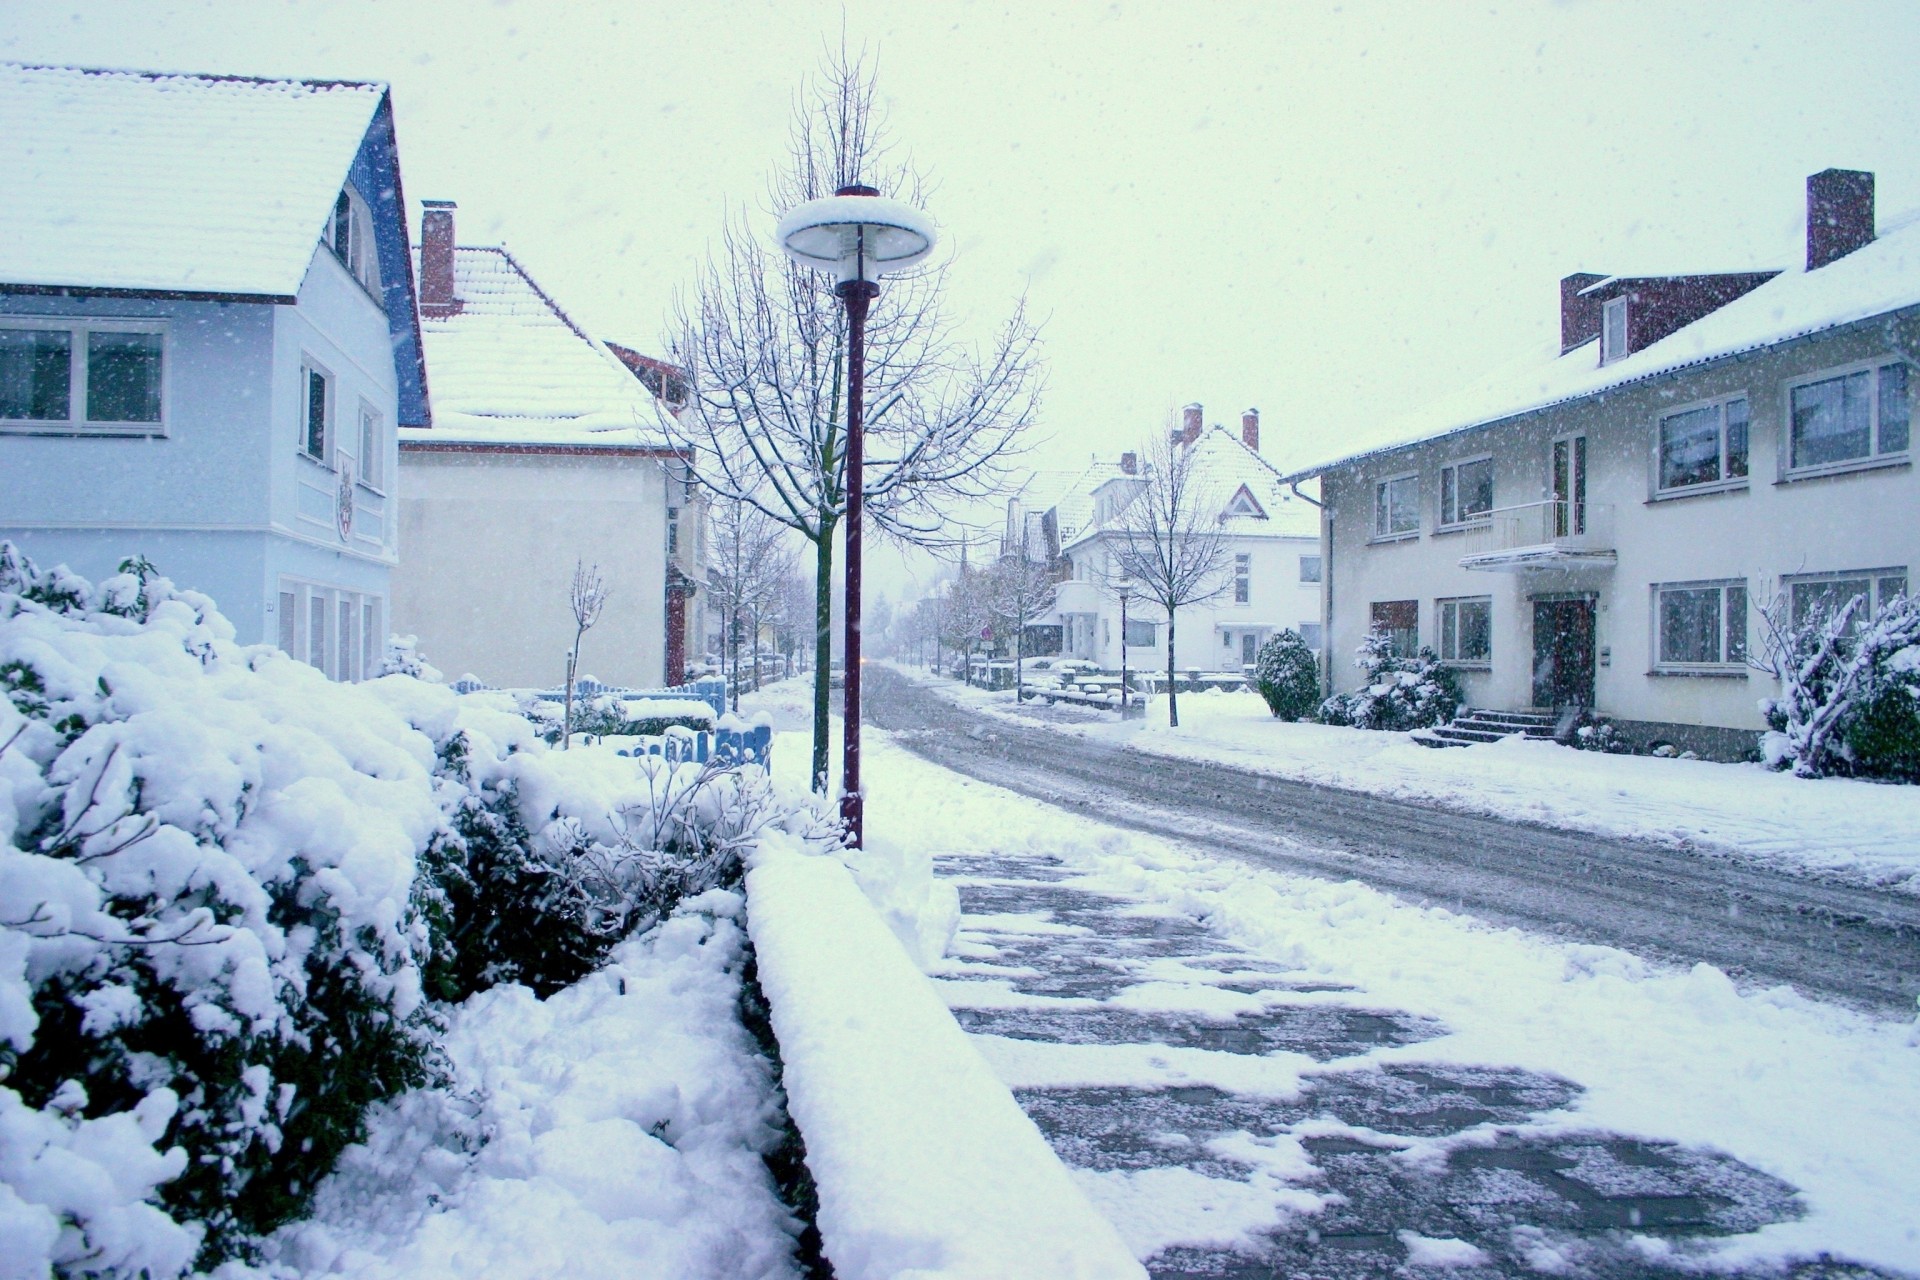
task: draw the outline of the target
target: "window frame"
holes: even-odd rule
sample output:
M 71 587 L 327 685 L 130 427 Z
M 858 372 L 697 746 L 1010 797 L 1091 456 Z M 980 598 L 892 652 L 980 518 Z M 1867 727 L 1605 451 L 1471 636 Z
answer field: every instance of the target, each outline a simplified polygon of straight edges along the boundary
M 0 418 L 0 434 L 130 437 L 169 437 L 171 421 L 170 411 L 173 350 L 171 326 L 165 318 L 48 316 L 0 315 L 0 329 L 66 332 L 69 338 L 67 404 L 67 418 Z M 94 421 L 85 416 L 90 389 L 88 376 L 89 334 L 96 332 L 151 334 L 160 338 L 159 417 L 154 422 Z
M 1628 298 L 1625 294 L 1603 301 L 1601 308 L 1600 345 L 1600 364 L 1605 366 L 1629 355 L 1629 329 Z M 1617 342 L 1610 339 L 1615 317 L 1618 319 L 1619 336 Z
M 1232 597 L 1235 605 L 1251 605 L 1251 585 L 1252 577 L 1250 553 L 1234 553 Z
M 295 660 L 312 665 L 334 682 L 351 683 L 377 677 L 384 652 L 384 621 L 388 604 L 384 596 L 292 575 L 282 575 L 278 581 L 275 607 L 280 611 L 276 629 L 280 648 Z M 292 649 L 285 647 L 289 636 L 295 641 Z M 350 623 L 353 634 L 345 632 Z
M 1126 622 L 1122 635 L 1123 646 L 1128 649 L 1152 649 L 1158 647 L 1157 623 L 1149 619 L 1142 619 L 1130 617 Z M 1126 637 L 1139 628 L 1144 628 L 1149 638 L 1144 643 L 1134 643 Z
M 1374 481 L 1374 499 L 1371 537 L 1368 542 L 1377 543 L 1396 542 L 1417 539 L 1420 535 L 1420 474 L 1417 470 L 1382 477 Z M 1391 487 L 1408 481 L 1412 482 L 1414 490 L 1413 498 L 1407 509 L 1412 512 L 1413 525 L 1404 529 L 1389 529 L 1387 525 L 1392 507 Z
M 377 241 L 371 207 L 350 181 L 342 187 L 329 211 L 320 240 L 336 260 L 369 296 L 384 308 L 384 300 Z M 346 203 L 346 246 L 339 244 L 342 200 Z
M 1651 495 L 1654 500 L 1748 489 L 1751 481 L 1753 454 L 1753 421 L 1752 398 L 1743 390 L 1701 400 L 1663 410 L 1655 416 L 1651 445 Z M 1664 484 L 1665 429 L 1668 422 L 1683 415 L 1718 408 L 1719 420 L 1716 430 L 1716 479 L 1672 485 Z M 1747 405 L 1745 473 L 1739 476 L 1729 476 L 1732 454 L 1729 447 L 1728 409 L 1732 404 L 1744 401 Z
M 1324 574 L 1323 557 L 1318 551 L 1314 553 L 1302 553 L 1299 557 L 1299 583 L 1304 584 L 1321 584 Z M 1308 565 L 1310 561 L 1312 565 L 1311 577 L 1309 576 Z
M 356 483 L 371 492 L 384 495 L 385 451 L 385 415 L 369 401 L 361 397 L 359 401 L 360 453 L 356 460 Z M 371 420 L 371 435 L 369 435 L 369 420 Z
M 1409 642 L 1403 645 L 1396 638 L 1393 650 L 1396 656 L 1410 658 L 1416 656 L 1421 646 L 1420 633 L 1420 602 L 1417 597 L 1408 599 L 1370 601 L 1368 612 L 1369 633 L 1375 630 L 1386 631 L 1392 638 L 1404 633 Z M 1411 625 L 1403 627 L 1385 626 L 1382 615 L 1392 610 L 1411 611 Z
M 1493 599 L 1491 595 L 1467 597 L 1441 598 L 1435 599 L 1436 649 L 1442 661 L 1450 667 L 1467 670 L 1490 670 L 1492 665 L 1493 641 Z M 1460 612 L 1463 606 L 1484 606 L 1486 611 L 1486 653 L 1480 656 L 1461 656 L 1459 642 L 1463 632 L 1460 622 Z M 1449 630 L 1450 617 L 1452 622 L 1451 636 Z
M 1915 363 L 1890 353 L 1825 369 L 1786 381 L 1782 387 L 1782 442 L 1779 471 L 1782 482 L 1787 482 L 1910 463 L 1912 459 L 1912 435 L 1917 372 Z M 1794 396 L 1798 391 L 1827 382 L 1838 382 L 1861 372 L 1869 373 L 1870 404 L 1868 429 L 1869 449 L 1864 455 L 1837 461 L 1802 465 L 1795 464 Z M 1883 424 L 1881 409 L 1881 370 L 1898 366 L 1905 368 L 1907 385 L 1908 439 L 1905 448 L 1883 451 L 1880 447 Z
M 338 380 L 331 370 L 309 354 L 302 353 L 300 364 L 296 449 L 300 457 L 331 472 L 335 470 L 338 432 L 337 417 Z M 318 455 L 310 450 L 312 439 L 312 378 L 316 375 L 325 383 L 321 451 Z
M 1903 596 L 1911 593 L 1911 581 L 1907 568 L 1896 566 L 1883 566 L 1878 568 L 1783 575 L 1780 580 L 1781 589 L 1785 593 L 1789 621 L 1797 628 L 1802 620 L 1794 600 L 1795 588 L 1842 582 L 1863 581 L 1867 582 L 1867 615 L 1855 617 L 1861 624 L 1892 597 L 1887 591 L 1887 584 L 1897 579 L 1901 585 L 1897 594 Z
M 1721 579 L 1650 583 L 1651 670 L 1653 674 L 1683 675 L 1698 674 L 1716 675 L 1745 673 L 1752 650 L 1748 615 L 1752 598 L 1745 578 Z M 1665 649 L 1664 622 L 1664 597 L 1668 593 L 1708 591 L 1715 591 L 1717 624 L 1716 647 L 1719 657 L 1709 661 L 1692 661 L 1668 657 Z M 1739 590 L 1740 597 L 1738 645 L 1731 627 L 1729 590 Z
M 1436 530 L 1466 529 L 1489 523 L 1497 502 L 1494 493 L 1494 454 L 1489 453 L 1456 460 L 1440 466 L 1437 489 Z M 1463 515 L 1459 514 L 1459 472 L 1461 468 L 1478 465 L 1484 462 L 1488 468 L 1488 505 L 1485 511 Z M 1450 479 L 1456 512 L 1453 518 L 1449 518 L 1446 510 Z

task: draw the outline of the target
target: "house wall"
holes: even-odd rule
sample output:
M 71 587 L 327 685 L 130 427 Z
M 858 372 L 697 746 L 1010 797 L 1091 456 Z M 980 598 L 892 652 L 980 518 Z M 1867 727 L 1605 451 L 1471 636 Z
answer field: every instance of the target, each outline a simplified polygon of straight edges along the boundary
M 509 687 L 553 686 L 563 680 L 574 627 L 567 598 L 576 561 L 598 566 L 611 592 L 602 619 L 583 639 L 580 672 L 610 683 L 649 688 L 664 681 L 665 573 L 667 472 L 660 458 L 641 454 L 612 455 L 451 452 L 409 448 L 401 454 L 400 563 L 394 574 L 394 629 L 417 635 L 425 657 L 451 677 L 470 673 L 490 684 Z
M 1745 667 L 1706 674 L 1656 673 L 1655 584 L 1736 579 L 1748 589 L 1747 644 L 1757 654 L 1766 638 L 1757 610 L 1777 597 L 1789 575 L 1867 569 L 1920 570 L 1920 483 L 1906 460 L 1809 480 L 1786 478 L 1789 382 L 1857 362 L 1920 350 L 1920 308 L 1894 321 L 1863 323 L 1736 359 L 1726 359 L 1502 423 L 1360 460 L 1322 477 L 1329 510 L 1331 680 L 1338 690 L 1352 689 L 1358 678 L 1350 657 L 1367 631 L 1372 601 L 1418 599 L 1420 640 L 1438 648 L 1438 601 L 1452 597 L 1491 596 L 1494 638 L 1490 665 L 1461 672 L 1470 704 L 1512 709 L 1532 704 L 1533 601 L 1553 593 L 1591 594 L 1596 602 L 1595 710 L 1637 726 L 1636 732 L 1721 755 L 1740 753 L 1763 726 L 1757 703 L 1775 691 L 1771 678 Z M 1496 509 L 1548 498 L 1550 441 L 1577 432 L 1587 435 L 1591 518 L 1610 521 L 1616 565 L 1509 572 L 1465 569 L 1459 558 L 1487 547 L 1489 530 L 1437 531 L 1440 468 L 1455 461 L 1493 455 Z M 1721 491 L 1656 497 L 1659 416 L 1705 399 L 1745 394 L 1751 414 L 1749 478 Z M 1420 476 L 1420 530 L 1412 539 L 1378 542 L 1372 538 L 1375 484 L 1410 471 Z

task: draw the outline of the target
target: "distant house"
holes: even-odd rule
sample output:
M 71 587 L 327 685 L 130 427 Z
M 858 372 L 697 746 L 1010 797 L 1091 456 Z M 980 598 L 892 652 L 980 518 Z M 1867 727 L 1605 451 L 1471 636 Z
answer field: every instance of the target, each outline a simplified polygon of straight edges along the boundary
M 1283 628 L 1299 630 L 1314 648 L 1320 644 L 1320 554 L 1317 511 L 1310 499 L 1297 494 L 1261 456 L 1258 411 L 1246 411 L 1238 437 L 1218 425 L 1203 430 L 1201 405 L 1185 407 L 1175 445 L 1193 452 L 1196 480 L 1223 503 L 1218 518 L 1228 545 L 1217 597 L 1180 610 L 1175 657 L 1180 669 L 1235 670 L 1253 663 L 1261 643 Z M 1064 495 L 1047 510 L 1040 526 L 1057 541 L 1062 575 L 1051 614 L 1041 622 L 1061 627 L 1061 653 L 1119 670 L 1123 643 L 1130 666 L 1149 669 L 1164 664 L 1165 615 L 1143 596 L 1132 597 L 1123 626 L 1111 550 L 1125 534 L 1126 509 L 1147 483 L 1137 456 L 1129 452 L 1116 464 L 1093 463 L 1070 495 Z
M 0 64 L 0 532 L 37 559 L 101 577 L 129 555 L 143 554 L 177 582 L 213 595 L 246 642 L 273 642 L 342 680 L 362 677 L 377 659 L 385 637 L 397 536 L 392 494 L 396 425 L 425 428 L 429 415 L 390 96 L 382 84 L 166 74 Z
M 705 503 L 688 479 L 685 453 L 664 437 L 658 396 L 676 370 L 633 353 L 632 367 L 583 329 L 504 247 L 455 245 L 455 204 L 433 200 L 425 203 L 419 252 L 420 310 L 428 370 L 435 384 L 434 424 L 401 432 L 401 563 L 394 576 L 395 628 L 416 635 L 427 658 L 450 675 L 470 673 L 495 686 L 549 686 L 561 681 L 574 627 L 567 596 L 576 562 L 597 566 L 611 591 L 605 612 L 582 646 L 582 670 L 607 683 L 643 687 L 679 682 L 687 663 L 689 638 L 702 635 Z
M 1609 717 L 1641 746 L 1660 740 L 1727 758 L 1750 750 L 1762 725 L 1757 704 L 1774 686 L 1747 662 L 1767 641 L 1757 611 L 1779 600 L 1798 618 L 1857 593 L 1874 603 L 1906 591 L 1920 552 L 1920 488 L 1910 452 L 1911 385 L 1920 344 L 1920 228 L 1909 218 L 1876 233 L 1872 174 L 1831 169 L 1808 178 L 1805 255 L 1761 270 L 1680 276 L 1572 274 L 1560 283 L 1560 338 L 1549 351 L 1411 419 L 1397 443 L 1306 468 L 1289 478 L 1319 477 L 1327 505 L 1324 539 L 1335 686 L 1350 688 L 1359 676 L 1346 659 L 1371 626 L 1386 629 L 1405 647 L 1428 644 L 1459 671 L 1473 705 L 1504 710 L 1589 708 Z

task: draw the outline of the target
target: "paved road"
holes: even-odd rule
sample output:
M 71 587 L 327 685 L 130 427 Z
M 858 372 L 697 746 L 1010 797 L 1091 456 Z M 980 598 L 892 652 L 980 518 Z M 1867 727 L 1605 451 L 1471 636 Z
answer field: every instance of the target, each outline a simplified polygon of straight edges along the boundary
M 1737 978 L 1780 984 L 1877 1012 L 1911 1016 L 1920 992 L 1920 901 L 1806 878 L 1640 842 L 1564 832 L 1273 778 L 1216 765 L 1201 769 L 1066 734 L 976 718 L 894 672 L 869 666 L 864 710 L 871 721 L 896 734 L 904 746 L 943 766 L 1024 794 L 1098 814 L 1101 820 L 1206 846 L 1274 868 L 1366 883 L 1410 901 L 1443 904 L 1487 920 L 1683 963 L 1707 961 Z

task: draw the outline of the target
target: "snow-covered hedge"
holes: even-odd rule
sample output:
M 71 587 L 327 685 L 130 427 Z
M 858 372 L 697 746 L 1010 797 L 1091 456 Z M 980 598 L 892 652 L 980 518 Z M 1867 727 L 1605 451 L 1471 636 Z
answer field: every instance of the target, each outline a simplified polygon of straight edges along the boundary
M 173 1275 L 247 1250 L 253 1238 L 300 1214 L 341 1149 L 360 1138 L 369 1105 L 435 1077 L 437 1017 L 427 995 L 456 996 L 508 977 L 548 991 L 594 966 L 627 930 L 666 913 L 680 896 L 738 877 L 738 850 L 763 811 L 755 776 L 620 758 L 609 750 L 550 754 L 508 698 L 466 697 L 405 674 L 345 686 L 267 646 L 242 647 L 210 601 L 133 562 L 97 587 L 60 569 L 42 571 L 0 542 L 0 923 L 0 1275 Z
M 1402 731 L 1434 726 L 1450 721 L 1462 703 L 1463 695 L 1456 676 L 1430 648 L 1422 647 L 1411 658 L 1397 654 L 1386 631 L 1372 630 L 1357 649 L 1355 665 L 1366 674 L 1360 687 L 1351 693 L 1330 695 L 1320 706 L 1319 718 L 1325 723 L 1377 730 Z
M 1786 616 L 1784 601 L 1762 615 L 1770 637 L 1766 664 L 1781 683 L 1781 697 L 1760 703 L 1769 728 L 1761 747 L 1768 764 L 1807 777 L 1855 775 L 1920 783 L 1920 601 L 1900 596 L 1887 601 L 1869 616 L 1864 597 L 1856 596 L 1837 610 L 1793 625 Z

